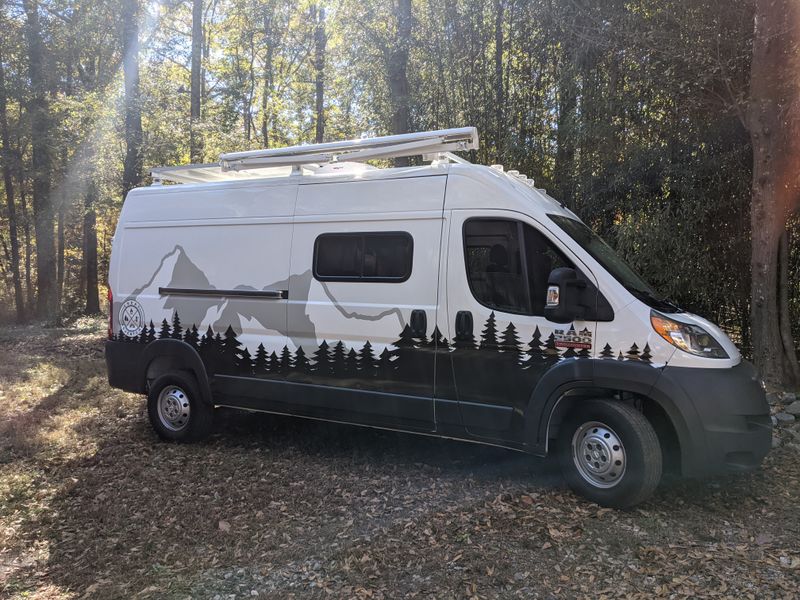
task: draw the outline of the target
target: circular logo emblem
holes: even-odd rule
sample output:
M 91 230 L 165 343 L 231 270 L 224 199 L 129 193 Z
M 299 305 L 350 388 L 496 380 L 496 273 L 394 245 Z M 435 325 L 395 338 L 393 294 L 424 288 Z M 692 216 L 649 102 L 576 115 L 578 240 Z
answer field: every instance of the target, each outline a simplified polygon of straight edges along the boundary
M 144 326 L 144 312 L 140 304 L 134 300 L 127 300 L 122 305 L 119 312 L 119 321 L 121 333 L 129 337 L 134 337 L 140 333 Z

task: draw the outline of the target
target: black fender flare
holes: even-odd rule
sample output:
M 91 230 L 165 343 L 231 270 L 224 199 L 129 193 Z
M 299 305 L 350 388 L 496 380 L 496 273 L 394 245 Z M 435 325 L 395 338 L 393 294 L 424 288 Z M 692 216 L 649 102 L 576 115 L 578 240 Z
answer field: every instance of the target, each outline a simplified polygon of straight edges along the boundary
M 646 397 L 658 404 L 669 419 L 678 437 L 682 462 L 696 452 L 703 449 L 705 445 L 701 422 L 695 407 L 681 386 L 668 377 L 663 377 L 664 369 L 639 361 L 621 361 L 610 359 L 571 359 L 559 363 L 546 372 L 534 389 L 525 413 L 525 438 L 532 452 L 546 455 L 552 417 L 560 402 L 571 396 L 593 397 L 592 391 L 600 389 L 632 393 Z
M 160 339 L 152 342 L 146 346 L 140 359 L 140 380 L 146 382 L 150 366 L 156 359 L 167 358 L 180 368 L 191 371 L 195 376 L 204 401 L 211 404 L 212 398 L 209 378 L 204 364 L 196 349 L 184 341 L 176 339 Z

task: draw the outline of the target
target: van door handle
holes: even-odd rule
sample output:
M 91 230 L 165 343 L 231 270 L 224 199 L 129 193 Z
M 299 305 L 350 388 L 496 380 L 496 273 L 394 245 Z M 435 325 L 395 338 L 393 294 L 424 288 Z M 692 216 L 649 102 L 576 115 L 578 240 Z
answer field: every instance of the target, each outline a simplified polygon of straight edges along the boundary
M 473 333 L 473 318 L 470 311 L 458 311 L 456 315 L 456 323 L 455 328 L 457 337 L 461 338 L 470 337 Z
M 410 327 L 413 336 L 419 338 L 426 337 L 427 329 L 427 320 L 426 311 L 417 309 L 411 311 Z

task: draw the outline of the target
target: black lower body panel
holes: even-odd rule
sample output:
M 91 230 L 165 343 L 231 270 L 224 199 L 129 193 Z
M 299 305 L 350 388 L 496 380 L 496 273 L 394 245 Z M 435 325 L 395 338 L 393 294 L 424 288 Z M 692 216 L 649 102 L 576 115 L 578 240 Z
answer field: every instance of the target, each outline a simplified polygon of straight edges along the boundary
M 435 428 L 432 398 L 358 389 L 328 386 L 279 380 L 217 375 L 212 382 L 215 403 L 253 410 L 261 410 L 286 414 L 421 432 L 433 432 Z

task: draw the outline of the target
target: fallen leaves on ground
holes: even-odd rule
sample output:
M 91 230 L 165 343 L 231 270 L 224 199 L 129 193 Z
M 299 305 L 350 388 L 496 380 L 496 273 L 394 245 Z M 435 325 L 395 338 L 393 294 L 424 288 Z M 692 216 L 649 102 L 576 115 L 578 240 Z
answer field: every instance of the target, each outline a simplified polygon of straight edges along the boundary
M 789 445 L 772 452 L 760 473 L 703 482 L 667 481 L 648 504 L 626 512 L 605 509 L 576 497 L 565 489 L 554 464 L 509 451 L 442 440 L 278 417 L 222 411 L 213 438 L 195 446 L 160 443 L 147 425 L 143 398 L 107 388 L 102 353 L 102 323 L 90 320 L 70 329 L 0 328 L 0 455 L 0 597 L 56 599 L 77 598 L 526 598 L 539 597 L 632 598 L 702 596 L 724 598 L 795 597 L 800 584 L 800 453 Z

